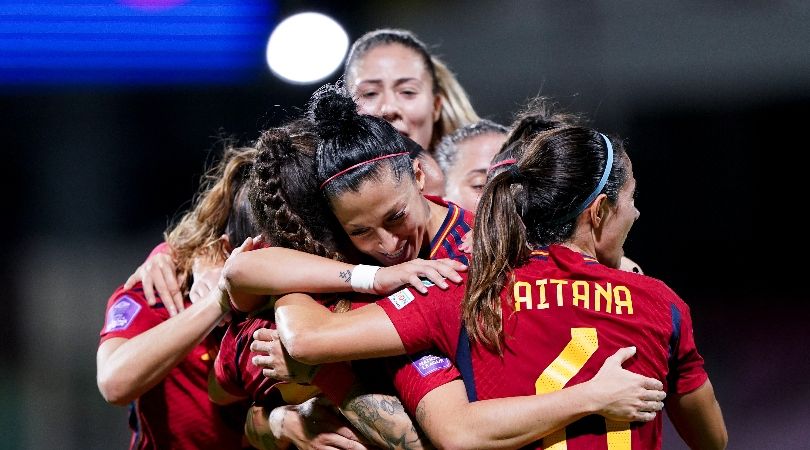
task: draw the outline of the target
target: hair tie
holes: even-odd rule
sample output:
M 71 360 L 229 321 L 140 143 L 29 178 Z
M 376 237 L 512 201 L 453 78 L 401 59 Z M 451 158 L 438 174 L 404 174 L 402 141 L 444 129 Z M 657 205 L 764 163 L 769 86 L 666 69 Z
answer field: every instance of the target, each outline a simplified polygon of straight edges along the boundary
M 583 202 L 574 210 L 554 222 L 563 223 L 577 216 L 587 208 L 601 192 L 604 188 L 609 177 L 613 165 L 614 153 L 612 144 L 608 137 L 601 133 L 598 133 L 604 140 L 606 147 L 606 164 L 602 175 L 596 187 L 584 202 Z
M 487 171 L 489 173 L 493 172 L 494 170 L 498 168 L 509 164 L 513 165 L 516 163 L 516 159 L 510 158 L 511 159 L 506 159 L 490 166 Z
M 320 185 L 320 189 L 323 189 L 325 186 L 336 178 L 361 166 L 380 160 L 398 156 L 403 155 L 408 155 L 410 152 L 399 152 L 392 154 L 384 155 L 367 160 L 353 165 L 333 175 L 326 180 Z

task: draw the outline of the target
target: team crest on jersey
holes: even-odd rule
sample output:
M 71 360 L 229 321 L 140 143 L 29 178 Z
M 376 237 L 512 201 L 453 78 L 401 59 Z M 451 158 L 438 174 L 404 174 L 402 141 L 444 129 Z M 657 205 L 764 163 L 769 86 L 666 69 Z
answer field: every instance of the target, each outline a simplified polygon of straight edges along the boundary
M 394 306 L 399 310 L 407 305 L 415 299 L 414 295 L 406 288 L 388 297 Z
M 438 370 L 448 368 L 451 364 L 449 359 L 445 357 L 442 357 L 430 354 L 426 354 L 413 360 L 412 364 L 423 378 L 424 377 Z
M 127 329 L 131 324 L 133 320 L 141 310 L 141 305 L 129 296 L 123 296 L 115 302 L 108 312 L 106 322 L 105 332 L 120 331 Z

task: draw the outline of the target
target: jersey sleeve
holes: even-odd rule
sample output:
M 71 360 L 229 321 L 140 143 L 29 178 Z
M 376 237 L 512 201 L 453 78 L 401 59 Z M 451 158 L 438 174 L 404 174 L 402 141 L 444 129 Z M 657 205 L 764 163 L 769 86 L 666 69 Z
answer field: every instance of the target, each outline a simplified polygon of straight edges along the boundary
M 674 362 L 670 375 L 671 380 L 669 390 L 679 394 L 685 394 L 693 391 L 703 385 L 708 378 L 707 374 L 704 367 L 704 360 L 697 350 L 694 338 L 693 327 L 689 307 L 682 301 L 678 310 L 680 313 L 680 337 L 677 351 L 673 354 Z
M 231 396 L 240 397 L 245 397 L 249 395 L 240 381 L 238 363 L 236 359 L 237 351 L 236 341 L 235 337 L 236 331 L 233 320 L 229 325 L 228 329 L 223 337 L 220 345 L 220 349 L 215 359 L 214 366 L 214 373 L 217 384 L 226 392 Z
M 456 285 L 450 282 L 450 286 L 446 291 L 434 286 L 429 286 L 427 294 L 422 294 L 410 288 L 405 288 L 382 300 L 376 302 L 386 313 L 396 329 L 408 354 L 415 354 L 433 347 L 437 347 L 447 354 L 452 354 L 452 341 L 457 339 L 457 333 L 454 338 L 448 335 L 447 330 L 454 328 L 455 323 L 460 325 L 460 313 L 459 306 L 463 296 L 463 285 Z
M 100 343 L 112 338 L 123 338 L 130 339 L 160 324 L 163 320 L 146 301 L 139 288 L 124 290 L 120 287 L 108 301 L 104 324 L 100 333 Z
M 411 355 L 389 358 L 385 361 L 389 372 L 392 376 L 393 383 L 405 408 L 410 414 L 414 415 L 417 407 L 422 398 L 434 389 L 456 379 L 460 378 L 460 373 L 448 358 L 434 350 Z

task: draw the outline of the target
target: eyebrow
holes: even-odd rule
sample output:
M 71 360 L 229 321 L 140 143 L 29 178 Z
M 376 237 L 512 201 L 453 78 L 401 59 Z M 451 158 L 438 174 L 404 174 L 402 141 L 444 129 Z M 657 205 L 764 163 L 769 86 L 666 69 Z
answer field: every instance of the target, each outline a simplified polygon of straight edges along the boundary
M 385 220 L 394 215 L 402 211 L 407 207 L 407 203 L 405 204 L 398 204 L 391 208 L 389 211 L 385 212 L 383 216 Z M 350 223 L 346 225 L 353 228 L 353 230 L 367 228 L 371 228 L 367 225 L 361 225 L 353 223 Z
M 412 81 L 421 83 L 421 80 L 419 78 L 409 77 L 405 77 L 394 80 L 394 84 L 395 86 L 403 84 Z M 357 83 L 357 86 L 360 86 L 364 84 L 383 84 L 383 81 L 380 79 L 366 79 L 368 80 L 363 80 Z

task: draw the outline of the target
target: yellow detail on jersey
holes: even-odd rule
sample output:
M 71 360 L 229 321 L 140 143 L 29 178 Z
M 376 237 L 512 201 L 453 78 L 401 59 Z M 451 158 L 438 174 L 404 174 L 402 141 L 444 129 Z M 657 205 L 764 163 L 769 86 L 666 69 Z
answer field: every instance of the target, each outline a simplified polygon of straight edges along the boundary
M 563 389 L 568 382 L 577 374 L 596 350 L 598 346 L 597 330 L 593 328 L 571 328 L 571 335 L 572 339 L 558 356 L 542 373 L 535 383 L 536 394 L 540 395 L 557 391 Z M 563 450 L 567 449 L 565 429 L 561 429 L 543 438 L 544 449 Z

